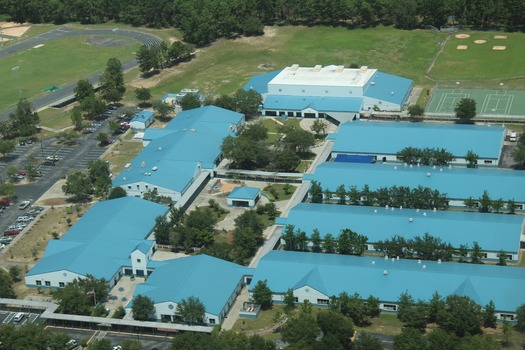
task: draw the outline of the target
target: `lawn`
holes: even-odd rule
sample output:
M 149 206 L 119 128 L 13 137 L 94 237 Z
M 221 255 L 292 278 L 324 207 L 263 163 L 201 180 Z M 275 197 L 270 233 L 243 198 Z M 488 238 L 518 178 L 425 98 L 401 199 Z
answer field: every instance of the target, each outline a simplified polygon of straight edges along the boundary
M 40 125 L 58 130 L 68 127 L 73 125 L 70 116 L 69 111 L 63 108 L 61 109 L 48 108 L 44 110 L 39 112 L 38 113 L 40 120 L 39 126 Z
M 272 184 L 265 187 L 263 191 L 271 193 L 277 201 L 283 200 L 287 200 L 291 198 L 296 189 L 297 188 L 293 185 L 279 184 Z M 287 187 L 288 191 L 286 192 L 284 191 L 285 187 Z
M 471 37 L 462 39 L 458 38 L 454 35 L 450 37 L 430 73 L 431 77 L 439 81 L 483 81 L 494 80 L 498 87 L 500 81 L 504 81 L 506 88 L 523 88 L 525 73 L 525 68 L 523 64 L 523 58 L 525 54 L 525 45 L 523 45 L 525 34 L 521 33 L 477 32 L 465 32 Z M 493 46 L 507 46 L 505 51 L 492 51 Z M 494 39 L 496 35 L 504 35 L 507 39 Z M 475 44 L 475 40 L 485 40 L 487 43 Z M 456 49 L 460 45 L 467 46 L 466 50 Z M 515 78 L 520 78 L 516 82 Z
M 365 29 L 353 29 L 318 26 L 314 27 L 286 26 L 267 28 L 266 36 L 231 40 L 220 40 L 209 47 L 200 50 L 194 60 L 171 69 L 170 74 L 151 90 L 155 98 L 159 98 L 165 93 L 179 91 L 183 88 L 197 88 L 207 93 L 216 94 L 229 94 L 240 88 L 255 74 L 260 74 L 268 71 L 257 67 L 262 64 L 268 64 L 273 71 L 296 63 L 305 66 L 336 64 L 348 66 L 352 64 L 365 65 L 388 73 L 400 75 L 413 79 L 418 83 L 424 81 L 423 74 L 438 49 L 438 43 L 445 35 L 436 35 L 426 31 L 403 31 L 388 27 L 380 27 Z
M 115 175 L 119 174 L 124 168 L 126 164 L 131 162 L 143 149 L 142 142 L 129 140 L 126 139 L 128 135 L 134 135 L 129 130 L 123 139 L 122 137 L 122 142 L 118 142 L 112 149 L 112 150 L 105 155 L 102 159 L 109 161 L 110 165 L 110 171 Z
M 69 37 L 46 42 L 43 47 L 24 51 L 18 54 L 8 56 L 0 60 L 0 71 L 8 73 L 2 74 L 3 89 L 0 90 L 0 106 L 6 108 L 16 103 L 18 96 L 18 81 L 23 97 L 30 98 L 45 95 L 41 90 L 51 85 L 60 87 L 88 77 L 97 72 L 102 72 L 109 58 L 116 57 L 117 53 L 122 61 L 127 61 L 133 57 L 132 53 L 138 49 L 139 45 L 136 41 L 129 39 L 129 45 L 117 47 L 99 47 L 90 45 L 76 37 Z M 19 67 L 19 71 L 12 71 L 12 67 Z
M 274 320 L 277 314 L 283 312 L 284 305 L 275 305 L 269 310 L 261 311 L 256 319 L 246 318 L 239 318 L 235 323 L 232 329 L 237 332 L 242 331 L 250 331 L 257 330 L 270 327 L 275 324 Z

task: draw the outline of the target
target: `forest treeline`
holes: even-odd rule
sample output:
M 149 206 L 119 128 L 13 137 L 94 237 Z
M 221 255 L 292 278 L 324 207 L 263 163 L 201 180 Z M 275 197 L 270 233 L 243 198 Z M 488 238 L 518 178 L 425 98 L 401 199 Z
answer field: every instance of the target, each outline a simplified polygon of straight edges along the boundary
M 460 24 L 482 29 L 492 28 L 510 31 L 525 31 L 525 1 L 519 0 L 324 0 L 129 0 L 0 0 L 0 15 L 7 16 L 10 20 L 21 22 L 62 24 L 69 22 L 80 22 L 86 24 L 102 23 L 111 20 L 133 25 L 157 28 L 176 27 L 182 32 L 184 41 L 201 46 L 208 44 L 220 37 L 230 37 L 236 35 L 262 35 L 264 25 L 283 25 L 294 24 L 307 25 L 328 24 L 353 26 L 394 25 L 401 29 L 414 29 L 430 25 L 438 27 L 449 24 Z

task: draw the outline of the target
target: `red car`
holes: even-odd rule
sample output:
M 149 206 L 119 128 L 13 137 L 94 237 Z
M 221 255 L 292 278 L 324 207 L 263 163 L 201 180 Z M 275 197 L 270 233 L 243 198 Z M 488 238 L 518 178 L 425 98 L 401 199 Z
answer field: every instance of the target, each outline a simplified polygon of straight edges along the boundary
M 28 175 L 27 174 L 26 172 L 22 170 L 18 170 L 18 174 L 24 176 Z
M 9 201 L 5 199 L 1 199 L 0 201 L 0 205 L 6 207 L 8 207 L 10 205 Z
M 8 229 L 4 231 L 4 235 L 7 236 L 12 236 L 17 235 L 21 232 L 20 231 L 19 229 Z

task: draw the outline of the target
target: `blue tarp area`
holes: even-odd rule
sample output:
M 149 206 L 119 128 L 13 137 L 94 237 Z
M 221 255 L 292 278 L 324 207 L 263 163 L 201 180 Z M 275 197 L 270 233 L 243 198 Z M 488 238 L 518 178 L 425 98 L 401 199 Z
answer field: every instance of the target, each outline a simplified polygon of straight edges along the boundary
M 339 162 L 360 163 L 375 163 L 376 159 L 376 157 L 375 156 L 367 155 L 354 155 L 342 154 L 338 154 L 334 160 L 335 162 Z

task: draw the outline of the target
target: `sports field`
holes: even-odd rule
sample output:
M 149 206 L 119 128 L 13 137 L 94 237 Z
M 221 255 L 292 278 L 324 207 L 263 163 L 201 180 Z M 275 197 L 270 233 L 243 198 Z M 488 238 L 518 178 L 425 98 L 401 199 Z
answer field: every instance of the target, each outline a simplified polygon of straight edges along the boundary
M 466 98 L 471 98 L 476 101 L 477 115 L 499 115 L 503 116 L 520 115 L 525 115 L 525 91 L 507 90 L 481 90 L 459 89 L 437 89 L 434 93 L 426 108 L 426 113 L 431 113 L 447 115 L 448 114 L 454 114 L 454 108 L 461 99 Z

